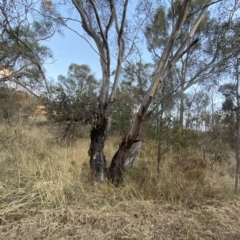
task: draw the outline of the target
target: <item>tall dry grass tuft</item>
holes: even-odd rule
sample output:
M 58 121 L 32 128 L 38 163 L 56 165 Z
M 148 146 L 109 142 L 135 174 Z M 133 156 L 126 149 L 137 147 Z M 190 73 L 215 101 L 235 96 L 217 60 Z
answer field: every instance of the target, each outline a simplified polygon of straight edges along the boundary
M 5 126 L 1 126 L 0 133 L 2 137 L 2 144 L 3 148 L 0 154 L 1 158 L 0 167 L 1 174 L 0 175 L 2 185 L 0 189 L 1 193 L 1 204 L 8 212 L 8 205 L 11 211 L 12 204 L 20 206 L 22 204 L 34 206 L 56 206 L 65 202 L 69 194 L 77 181 L 81 184 L 81 177 L 82 165 L 87 156 L 86 151 L 81 150 L 87 148 L 88 142 L 80 142 L 78 147 L 66 148 L 61 147 L 51 141 L 51 137 L 46 128 L 33 128 L 29 129 L 24 127 L 17 132 L 12 129 Z
M 100 185 L 92 183 L 90 173 L 88 158 L 89 139 L 82 139 L 71 145 L 56 142 L 47 127 L 22 126 L 16 131 L 11 127 L 1 124 L 0 130 L 0 238 L 7 239 L 90 239 L 113 239 L 218 239 L 239 239 L 239 200 L 233 193 L 233 162 L 227 162 L 219 164 L 212 170 L 206 163 L 202 162 L 201 155 L 191 149 L 184 156 L 170 150 L 161 161 L 160 175 L 157 173 L 156 162 L 156 144 L 150 140 L 145 142 L 136 162 L 124 178 L 124 184 L 117 188 L 109 183 Z M 107 159 L 111 159 L 118 146 L 119 139 L 111 136 L 106 143 L 105 148 Z
M 47 127 L 34 127 L 22 126 L 18 132 L 6 125 L 0 125 L 1 144 L 0 159 L 0 209 L 1 213 L 7 213 L 20 208 L 35 209 L 49 208 L 63 206 L 70 204 L 81 203 L 81 207 L 88 208 L 98 209 L 122 205 L 128 205 L 129 203 L 145 201 L 161 202 L 166 201 L 183 205 L 191 208 L 200 204 L 210 201 L 230 198 L 234 197 L 232 189 L 233 183 L 233 176 L 231 176 L 227 163 L 221 164 L 212 172 L 210 168 L 204 163 L 200 156 L 193 152 L 188 159 L 182 159 L 170 151 L 161 162 L 161 170 L 159 175 L 156 170 L 156 147 L 154 143 L 150 141 L 145 143 L 134 166 L 125 176 L 124 184 L 118 188 L 113 187 L 110 183 L 95 186 L 91 181 L 88 159 L 88 155 L 89 139 L 81 139 L 71 146 L 55 143 Z M 110 137 L 106 143 L 105 150 L 107 159 L 111 159 L 117 148 L 119 139 Z
M 126 176 L 126 182 L 134 185 L 134 189 L 140 193 L 143 199 L 148 200 L 154 200 L 155 202 L 164 201 L 183 204 L 184 206 L 192 208 L 211 201 L 235 199 L 234 189 L 233 191 L 234 175 L 232 169 L 235 161 L 234 158 L 230 158 L 224 161 L 216 163 L 214 169 L 202 158 L 202 154 L 194 149 L 189 148 L 187 154 L 178 153 L 171 150 L 167 153 L 161 161 L 160 168 L 160 172 L 157 171 L 157 146 L 153 143 L 146 143 L 140 153 L 137 163 Z
M 136 190 L 131 187 L 131 185 L 120 188 L 116 188 L 107 183 L 105 185 L 95 186 L 91 180 L 88 158 L 89 139 L 81 139 L 72 146 L 56 143 L 50 133 L 48 127 L 36 127 L 22 126 L 17 133 L 12 127 L 5 125 L 0 125 L 0 131 L 1 138 L 0 165 L 0 214 L 6 214 L 21 208 L 36 210 L 64 206 L 67 204 L 81 203 L 82 207 L 98 209 L 104 206 L 113 206 L 123 201 L 131 199 L 131 200 L 140 198 Z M 117 139 L 111 139 L 106 145 L 106 154 L 108 158 L 113 155 L 117 143 Z

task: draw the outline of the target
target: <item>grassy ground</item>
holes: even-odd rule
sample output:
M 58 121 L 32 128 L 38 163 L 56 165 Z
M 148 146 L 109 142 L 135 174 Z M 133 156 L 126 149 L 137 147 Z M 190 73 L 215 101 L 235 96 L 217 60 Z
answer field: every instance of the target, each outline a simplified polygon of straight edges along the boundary
M 157 175 L 155 162 L 156 150 L 155 144 L 150 141 L 146 141 L 134 167 L 126 174 L 124 184 L 117 189 L 108 183 L 101 185 L 92 185 L 91 180 L 87 154 L 89 143 L 89 139 L 81 139 L 76 143 L 70 146 L 54 142 L 48 127 L 24 126 L 17 130 L 2 124 L 0 130 L 0 239 L 165 239 L 240 239 L 240 199 L 233 191 L 234 161 L 233 157 L 229 157 L 226 161 L 218 164 L 211 170 L 196 151 L 189 150 L 188 157 L 181 160 L 173 150 L 168 153 L 161 163 L 161 173 Z M 110 138 L 106 144 L 105 151 L 108 160 L 112 157 L 118 145 L 118 139 Z

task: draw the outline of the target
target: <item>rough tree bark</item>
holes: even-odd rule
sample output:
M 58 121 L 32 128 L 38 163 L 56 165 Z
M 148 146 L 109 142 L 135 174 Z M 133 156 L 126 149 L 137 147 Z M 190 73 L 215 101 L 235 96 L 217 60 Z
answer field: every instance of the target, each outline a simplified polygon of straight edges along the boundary
M 128 134 L 123 138 L 118 150 L 114 156 L 112 160 L 111 164 L 108 170 L 108 177 L 110 181 L 117 185 L 121 182 L 123 178 L 124 166 L 125 161 L 130 152 L 132 145 L 139 141 L 139 137 L 144 119 L 152 100 L 160 86 L 162 81 L 164 80 L 178 60 L 196 43 L 196 41 L 190 42 L 193 36 L 207 9 L 207 8 L 212 2 L 211 0 L 207 1 L 205 6 L 203 8 L 188 35 L 171 60 L 169 59 L 170 53 L 173 48 L 175 41 L 184 22 L 185 21 L 189 11 L 190 0 L 184 0 L 181 7 L 179 16 L 174 27 L 163 52 L 160 60 L 152 83 L 149 89 L 143 99 L 131 128 Z
M 90 166 L 92 170 L 92 174 L 94 179 L 96 179 L 100 182 L 104 182 L 106 174 L 106 159 L 103 151 L 104 147 L 104 145 L 107 135 L 107 131 L 108 119 L 103 116 L 101 116 L 97 121 L 96 125 L 92 127 L 90 135 L 91 139 L 91 142 L 89 150 L 90 162 Z

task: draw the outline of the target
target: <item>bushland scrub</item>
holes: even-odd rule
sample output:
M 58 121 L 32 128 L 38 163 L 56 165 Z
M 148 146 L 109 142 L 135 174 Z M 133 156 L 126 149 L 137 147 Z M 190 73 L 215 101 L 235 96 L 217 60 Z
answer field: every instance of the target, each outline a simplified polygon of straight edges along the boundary
M 164 155 L 160 165 L 160 173 L 157 172 L 156 164 L 157 146 L 153 140 L 146 139 L 134 165 L 127 173 L 121 186 L 115 187 L 109 183 L 100 185 L 92 183 L 90 174 L 88 150 L 89 146 L 89 139 L 82 138 L 71 144 L 56 141 L 51 133 L 49 125 L 23 124 L 17 128 L 1 122 L 0 132 L 0 239 L 142 239 L 240 239 L 240 205 L 239 196 L 234 193 L 234 173 L 235 161 L 233 152 L 229 150 L 227 159 L 216 164 L 213 170 L 204 159 L 200 151 L 190 147 L 179 153 L 170 147 L 168 152 Z M 105 145 L 106 158 L 111 159 L 118 146 L 120 139 L 110 136 Z

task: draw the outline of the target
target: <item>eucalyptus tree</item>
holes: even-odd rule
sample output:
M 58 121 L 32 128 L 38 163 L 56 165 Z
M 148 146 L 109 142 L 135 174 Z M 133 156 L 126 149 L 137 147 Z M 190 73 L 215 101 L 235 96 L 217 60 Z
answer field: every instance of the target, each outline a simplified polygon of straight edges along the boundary
M 48 97 L 51 98 L 51 88 L 43 66 L 46 60 L 52 59 L 53 56 L 49 48 L 43 45 L 43 42 L 52 37 L 58 29 L 59 22 L 55 21 L 50 21 L 49 18 L 41 16 L 44 11 L 44 6 L 37 1 L 31 0 L 3 0 L 0 4 L 0 25 L 1 29 L 0 40 L 0 69 L 8 69 L 10 74 L 1 78 L 0 81 L 11 81 L 27 89 L 37 96 L 41 88 L 47 89 Z
M 207 1 L 201 6 L 200 10 L 196 14 L 198 15 L 192 23 L 190 20 L 190 25 L 189 29 L 183 39 L 182 43 L 175 49 L 177 40 L 180 34 L 184 24 L 188 18 L 191 4 L 190 3 L 191 1 L 186 0 L 181 2 L 179 6 L 179 10 L 173 22 L 171 32 L 168 38 L 161 54 L 160 59 L 151 84 L 142 101 L 135 118 L 133 123 L 129 131 L 122 140 L 118 150 L 114 156 L 111 164 L 109 170 L 109 177 L 111 181 L 117 184 L 122 180 L 122 176 L 124 169 L 124 163 L 130 152 L 132 145 L 140 141 L 139 137 L 142 127 L 145 118 L 152 100 L 156 95 L 157 91 L 161 85 L 162 82 L 164 81 L 178 61 L 186 54 L 187 54 L 198 41 L 196 39 L 192 39 L 207 10 L 208 6 L 214 2 L 212 1 Z
M 47 102 L 46 106 L 47 106 L 48 117 L 56 122 L 64 122 L 69 121 L 68 127 L 72 124 L 76 123 L 80 123 L 84 124 L 88 123 L 91 119 L 96 110 L 96 93 L 99 87 L 98 81 L 96 79 L 89 66 L 87 65 L 80 65 L 73 63 L 68 68 L 67 76 L 61 75 L 58 76 L 58 80 L 54 86 L 53 85 L 54 102 Z
M 55 127 L 51 129 L 58 140 L 65 141 L 68 145 L 75 141 L 80 137 L 86 136 L 89 129 L 88 125 L 92 120 L 95 115 L 97 107 L 97 93 L 99 89 L 99 83 L 96 78 L 89 66 L 84 64 L 80 65 L 75 63 L 71 63 L 69 67 L 66 75 L 59 75 L 58 80 L 52 84 L 52 92 L 54 97 L 54 101 L 49 101 L 49 99 L 43 98 L 43 101 L 47 115 L 48 120 L 53 123 Z
M 136 107 L 138 107 L 146 92 L 151 81 L 154 71 L 154 65 L 150 63 L 146 63 L 138 62 L 134 63 L 128 62 L 124 67 L 122 72 L 121 79 L 119 86 L 119 91 L 124 92 L 126 92 L 131 100 L 131 107 L 133 110 L 138 108 Z
M 160 58 L 159 53 L 165 45 L 168 38 L 170 34 L 169 28 L 171 28 L 174 19 L 178 13 L 180 1 L 173 1 L 171 7 L 170 5 L 168 9 L 165 5 L 158 8 L 155 14 L 149 22 L 146 28 L 145 33 L 148 45 L 148 48 L 152 54 L 156 62 Z M 182 91 L 179 95 L 180 99 L 180 114 L 179 121 L 182 127 L 183 125 L 184 99 L 184 92 L 183 94 L 184 83 L 186 80 L 186 75 L 188 68 L 188 66 L 193 65 L 192 63 L 196 57 L 196 48 L 200 47 L 199 42 L 195 45 L 194 51 L 188 51 L 180 60 L 176 65 L 173 70 L 171 74 L 173 86 L 172 92 L 177 88 Z M 179 47 L 182 43 L 184 39 L 186 34 L 191 26 L 190 24 L 192 19 L 187 19 L 184 23 L 179 36 L 176 40 L 176 44 L 175 49 L 171 50 L 173 51 Z M 208 14 L 205 14 L 205 16 L 201 22 L 195 34 L 196 38 L 196 41 L 199 41 L 199 32 L 202 32 L 203 26 L 209 23 Z M 205 1 L 193 1 L 191 8 L 192 13 L 197 10 Z M 193 15 L 192 18 L 196 18 Z
M 239 68 L 240 62 L 240 58 L 237 58 L 236 65 L 235 64 L 236 78 L 236 99 L 237 105 L 236 110 L 237 128 L 236 147 L 236 165 L 235 184 L 235 191 L 238 192 L 239 192 L 240 188 L 239 190 L 240 171 L 240 87 L 239 72 L 240 74 Z
M 235 61 L 233 62 L 232 71 L 233 77 L 235 81 L 230 83 L 226 83 L 220 86 L 219 90 L 222 94 L 224 96 L 224 100 L 222 104 L 222 109 L 226 115 L 225 116 L 224 122 L 227 127 L 228 128 L 230 133 L 231 139 L 234 138 L 235 140 L 235 145 L 234 143 L 236 155 L 236 163 L 235 186 L 235 191 L 238 192 L 239 190 L 240 168 L 240 148 L 239 150 L 240 142 L 240 85 L 239 76 L 240 58 L 236 57 Z
M 105 142 L 107 135 L 107 130 L 109 122 L 109 118 L 108 116 L 109 110 L 115 99 L 120 75 L 125 52 L 125 40 L 124 35 L 126 31 L 126 28 L 128 0 L 123 1 L 95 1 L 91 0 L 87 1 L 72 0 L 81 20 L 81 24 L 83 29 L 95 43 L 96 49 L 99 56 L 102 73 L 102 77 L 97 109 L 93 119 L 90 137 L 91 137 L 91 142 L 89 152 L 90 160 L 90 164 L 94 180 L 102 183 L 105 180 L 107 168 L 106 167 L 106 159 L 103 151 Z M 115 67 L 115 73 L 112 88 L 111 87 L 111 66 L 112 56 L 110 44 L 111 34 L 114 34 L 114 41 L 117 47 L 117 63 Z
M 186 98 L 185 91 L 190 88 L 195 84 L 202 84 L 210 81 L 220 75 L 225 73 L 231 60 L 235 58 L 235 52 L 239 51 L 239 47 L 235 43 L 235 50 L 228 45 L 232 42 L 236 42 L 239 38 L 233 30 L 238 23 L 237 12 L 239 1 L 216 1 L 221 3 L 217 6 L 210 9 L 201 23 L 195 34 L 195 45 L 181 57 L 179 61 L 161 84 L 161 89 L 159 105 L 159 111 L 147 118 L 149 122 L 157 121 L 160 128 L 163 115 L 168 107 L 176 105 L 179 98 L 180 100 L 180 114 L 179 121 L 183 127 L 183 122 Z M 161 54 L 169 38 L 172 26 L 180 8 L 182 1 L 172 1 L 172 4 L 168 11 L 164 6 L 157 8 L 156 14 L 153 14 L 149 21 L 145 30 L 149 50 L 153 53 L 154 61 L 158 62 L 161 57 Z M 204 1 L 193 1 L 187 19 L 182 28 L 176 40 L 176 44 L 172 49 L 170 55 L 171 60 L 178 48 L 182 43 L 185 36 L 191 27 L 191 23 L 197 15 Z M 213 1 L 210 5 L 217 2 Z
M 67 76 L 59 75 L 58 77 L 58 81 L 61 88 L 65 91 L 68 96 L 73 96 L 79 94 L 83 95 L 84 94 L 87 96 L 92 96 L 96 90 L 98 86 L 98 82 L 96 79 L 89 66 L 84 64 L 80 65 L 76 64 L 77 63 L 73 63 L 69 65 Z
M 184 99 L 185 97 L 184 92 L 195 84 L 210 81 L 211 77 L 222 72 L 224 72 L 230 59 L 234 57 L 233 51 L 224 51 L 225 45 L 228 44 L 228 41 L 232 41 L 233 37 L 229 28 L 229 24 L 234 22 L 234 12 L 236 12 L 238 3 L 223 1 L 219 7 L 213 7 L 206 13 L 195 34 L 195 40 L 197 41 L 193 48 L 184 55 L 175 66 L 172 71 L 172 78 L 173 88 L 169 94 L 174 101 L 180 100 L 179 115 L 179 122 L 183 127 L 184 117 Z M 156 62 L 160 57 L 159 51 L 160 53 L 169 37 L 172 24 L 178 13 L 179 5 L 182 1 L 171 1 L 174 3 L 168 9 L 163 6 L 159 7 L 156 13 L 148 23 L 145 32 L 146 37 L 148 44 L 148 48 L 152 53 Z M 191 27 L 191 23 L 197 16 L 197 14 L 192 14 L 197 12 L 205 2 L 204 0 L 193 0 L 190 8 L 190 12 L 181 30 L 171 54 L 182 45 L 185 37 Z M 221 8 L 226 9 L 228 6 L 229 12 L 232 7 L 232 14 L 223 13 L 223 9 L 219 14 L 218 12 Z M 234 8 L 230 5 L 235 4 Z
M 240 151 L 239 147 L 240 143 L 240 92 L 239 85 L 240 87 L 239 76 L 240 52 L 239 46 L 240 26 L 240 22 L 237 14 L 233 11 L 230 11 L 232 17 L 236 21 L 229 21 L 225 22 L 225 27 L 229 28 L 229 33 L 225 37 L 225 44 L 222 48 L 223 53 L 231 52 L 233 56 L 228 62 L 227 74 L 228 80 L 224 85 L 219 88 L 220 92 L 224 95 L 225 99 L 222 106 L 223 110 L 228 113 L 228 117 L 231 122 L 233 122 L 235 117 L 236 129 L 236 139 L 235 143 L 236 157 L 236 164 L 235 187 L 235 191 L 239 191 L 240 167 Z M 239 9 L 239 4 L 237 0 L 234 5 L 236 9 Z
M 135 48 L 135 40 L 137 39 L 139 31 L 146 17 L 139 14 L 132 15 L 127 11 L 129 6 L 129 1 L 108 0 L 100 1 L 86 0 L 82 1 L 76 0 L 72 0 L 73 7 L 77 11 L 79 18 L 73 20 L 80 22 L 81 26 L 85 33 L 82 37 L 86 39 L 99 57 L 102 74 L 101 84 L 97 101 L 97 106 L 95 114 L 93 115 L 91 124 L 92 128 L 90 136 L 91 138 L 91 142 L 89 152 L 90 160 L 90 164 L 92 171 L 93 179 L 99 182 L 103 182 L 107 174 L 106 161 L 103 150 L 107 134 L 107 130 L 110 123 L 110 110 L 115 100 L 123 61 Z M 146 9 L 150 9 L 151 5 L 148 5 L 149 1 L 142 1 L 140 2 L 136 11 L 140 12 Z M 66 17 L 65 19 L 66 27 L 69 27 L 68 22 L 73 19 Z M 130 18 L 135 22 L 130 22 Z
M 100 87 L 98 97 L 96 98 L 97 106 L 90 122 L 92 127 L 90 136 L 91 142 L 89 150 L 90 162 L 93 178 L 96 182 L 104 182 L 107 172 L 106 161 L 103 150 L 107 134 L 107 130 L 110 124 L 110 109 L 115 100 L 123 62 L 125 58 L 135 50 L 135 40 L 137 39 L 139 31 L 146 17 L 139 14 L 133 14 L 127 13 L 130 1 L 110 0 L 97 1 L 91 0 L 53 1 L 43 0 L 46 11 L 46 15 L 54 19 L 56 15 L 52 15 L 51 10 L 56 6 L 61 5 L 70 7 L 74 11 L 75 17 L 69 16 L 69 11 L 65 17 L 62 10 L 61 19 L 66 27 L 72 30 L 87 41 L 95 52 L 98 54 L 102 74 Z M 140 12 L 144 10 L 150 9 L 151 5 L 148 1 L 141 1 L 136 10 Z M 79 30 L 72 27 L 71 22 L 75 22 L 74 26 L 79 22 Z M 134 23 L 129 21 L 129 18 L 134 19 Z M 80 29 L 84 31 L 82 35 Z

